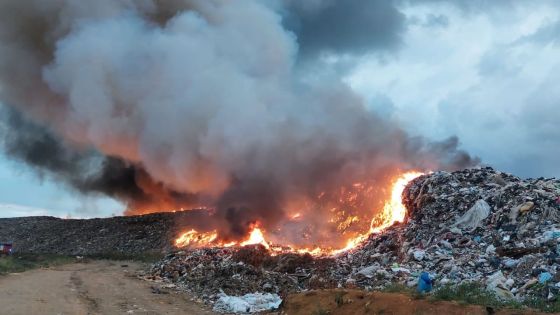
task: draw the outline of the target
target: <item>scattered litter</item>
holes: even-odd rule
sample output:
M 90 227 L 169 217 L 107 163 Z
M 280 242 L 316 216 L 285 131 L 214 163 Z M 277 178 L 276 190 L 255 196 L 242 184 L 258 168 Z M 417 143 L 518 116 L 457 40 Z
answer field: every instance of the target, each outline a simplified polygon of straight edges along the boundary
M 283 300 L 276 294 L 266 293 L 253 293 L 242 296 L 229 296 L 223 293 L 222 293 L 214 305 L 213 310 L 222 313 L 253 313 L 267 311 L 277 309 Z
M 418 280 L 418 284 L 417 291 L 421 293 L 426 293 L 431 291 L 432 289 L 432 280 L 430 277 L 429 273 L 425 272 L 422 272 Z
M 511 299 L 514 297 L 508 288 L 507 281 L 501 271 L 499 271 L 488 277 L 487 282 L 487 290 L 495 293 L 497 297 L 504 299 Z
M 549 272 L 543 272 L 539 274 L 539 279 L 538 277 L 539 283 L 544 284 L 549 281 L 552 280 L 553 277 L 552 276 Z

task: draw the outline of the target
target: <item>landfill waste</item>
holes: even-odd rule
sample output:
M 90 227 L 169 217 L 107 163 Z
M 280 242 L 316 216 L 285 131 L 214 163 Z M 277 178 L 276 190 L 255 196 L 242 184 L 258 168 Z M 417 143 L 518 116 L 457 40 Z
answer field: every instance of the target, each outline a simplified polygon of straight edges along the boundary
M 226 313 L 251 313 L 262 312 L 277 309 L 282 302 L 282 299 L 276 294 L 267 293 L 263 294 L 262 293 L 246 294 L 242 296 L 229 296 L 223 292 L 214 305 L 213 309 L 215 312 Z
M 221 288 L 228 295 L 237 296 L 258 292 L 276 293 L 282 296 L 287 293 L 319 288 L 359 288 L 369 290 L 377 290 L 396 283 L 415 286 L 424 272 L 430 274 L 434 289 L 441 284 L 457 284 L 465 282 L 479 282 L 500 297 L 522 299 L 528 296 L 539 282 L 539 274 L 548 273 L 552 278 L 545 282 L 548 298 L 554 299 L 560 291 L 554 284 L 560 282 L 560 180 L 551 178 L 524 179 L 486 167 L 450 172 L 436 172 L 418 177 L 407 185 L 402 195 L 407 211 L 405 222 L 396 224 L 379 233 L 372 234 L 355 248 L 332 257 L 314 257 L 310 255 L 290 254 L 272 255 L 265 247 L 187 249 L 172 253 L 154 265 L 145 277 L 155 281 L 175 283 L 179 288 L 189 291 L 209 303 L 219 300 Z
M 106 218 L 84 219 L 66 219 L 43 216 L 7 218 L 0 218 L 0 241 L 5 242 L 4 250 L 10 249 L 14 253 L 54 254 L 74 256 L 78 255 L 82 256 L 102 254 L 134 254 L 151 252 L 156 253 L 165 253 L 175 249 L 174 242 L 177 234 L 184 230 L 186 222 L 192 221 L 194 217 L 204 212 L 200 210 L 182 211 L 150 214 L 134 216 L 118 216 Z
M 430 277 L 429 273 L 425 272 L 422 272 L 418 280 L 417 292 L 422 293 L 426 293 L 431 291 L 432 289 L 432 280 Z
M 552 280 L 553 277 L 552 276 L 549 272 L 541 272 L 543 273 L 539 274 L 538 281 L 539 279 L 539 283 L 544 284 L 549 281 Z
M 482 199 L 476 201 L 472 208 L 469 209 L 462 217 L 458 219 L 454 226 L 468 228 L 472 231 L 481 226 L 481 222 L 489 216 L 490 210 L 490 206 Z M 477 240 L 481 240 L 481 236 L 476 236 Z
M 242 247 L 214 248 L 201 248 L 170 253 L 159 262 L 153 264 L 149 273 L 143 276 L 144 279 L 158 282 L 165 281 L 177 284 L 178 288 L 192 293 L 207 303 L 213 303 L 224 294 L 235 296 L 261 292 L 274 293 L 284 296 L 289 293 L 296 292 L 309 288 L 336 287 L 336 282 L 327 279 L 328 275 L 325 271 L 330 270 L 333 258 L 314 258 L 310 255 L 286 254 L 274 256 L 262 245 L 249 245 Z
M 504 299 L 511 299 L 514 297 L 509 288 L 511 287 L 512 283 L 507 280 L 501 271 L 497 271 L 497 272 L 489 276 L 487 280 L 487 290 L 495 293 L 497 297 Z

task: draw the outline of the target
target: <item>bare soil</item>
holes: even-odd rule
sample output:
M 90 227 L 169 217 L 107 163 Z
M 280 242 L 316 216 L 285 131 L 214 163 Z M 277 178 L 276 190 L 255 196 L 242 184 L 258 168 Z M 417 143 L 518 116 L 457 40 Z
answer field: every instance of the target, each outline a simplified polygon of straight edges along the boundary
M 513 314 L 527 315 L 532 314 L 546 314 L 528 310 L 496 310 L 477 305 L 462 305 L 455 302 L 439 301 L 432 301 L 426 298 L 418 299 L 400 293 L 367 292 L 356 290 L 319 290 L 290 295 L 286 300 L 281 314 L 290 315 L 343 315 L 382 314 L 387 315 L 398 314 L 433 315 L 437 314 L 456 315 L 462 315 Z
M 159 288 L 152 283 L 140 280 L 134 274 L 143 267 L 141 263 L 129 262 L 102 261 L 90 261 L 92 262 L 71 264 L 45 269 L 40 269 L 0 276 L 0 313 L 17 315 L 42 314 L 64 315 L 129 314 L 214 314 L 202 305 L 191 300 L 187 294 Z

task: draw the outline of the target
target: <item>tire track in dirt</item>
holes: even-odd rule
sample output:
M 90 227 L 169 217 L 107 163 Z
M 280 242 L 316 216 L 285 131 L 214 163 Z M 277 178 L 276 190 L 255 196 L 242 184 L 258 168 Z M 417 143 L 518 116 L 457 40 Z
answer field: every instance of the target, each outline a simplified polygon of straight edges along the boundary
M 73 271 L 70 277 L 70 280 L 76 291 L 78 298 L 85 304 L 87 309 L 88 315 L 95 315 L 100 314 L 99 305 L 97 301 L 89 295 L 89 292 L 84 288 L 82 279 L 79 275 L 78 271 Z
M 12 274 L 0 277 L 0 314 L 21 315 L 40 314 L 51 315 L 120 315 L 129 313 L 151 315 L 198 315 L 214 313 L 200 304 L 193 302 L 188 294 L 181 292 L 175 292 L 171 291 L 167 294 L 155 294 L 153 288 L 156 284 L 138 279 L 135 274 L 147 266 L 133 262 L 119 262 L 100 260 L 65 265 L 52 268 L 32 270 L 17 274 Z

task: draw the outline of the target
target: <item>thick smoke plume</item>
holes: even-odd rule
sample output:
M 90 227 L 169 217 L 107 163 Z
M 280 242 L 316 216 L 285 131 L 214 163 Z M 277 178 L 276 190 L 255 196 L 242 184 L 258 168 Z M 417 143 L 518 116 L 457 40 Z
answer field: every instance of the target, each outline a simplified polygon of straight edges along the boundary
M 219 229 L 224 239 L 235 239 L 245 235 L 250 225 L 256 222 L 269 231 L 277 231 L 295 209 L 302 209 L 318 231 L 309 240 L 316 243 L 340 232 L 325 227 L 325 217 L 333 206 L 340 206 L 340 197 L 359 187 L 372 187 L 363 200 L 354 200 L 345 212 L 369 206 L 368 216 L 387 193 L 384 189 L 393 176 L 406 169 L 462 168 L 478 162 L 459 149 L 457 138 L 435 143 L 408 135 L 397 126 L 381 119 L 367 109 L 362 100 L 341 82 L 301 82 L 294 69 L 300 47 L 322 47 L 320 42 L 306 43 L 284 27 L 282 12 L 289 10 L 291 2 L 271 4 L 259 1 L 194 0 L 190 1 L 112 0 L 100 1 L 27 0 L 0 3 L 0 100 L 10 108 L 4 114 L 4 146 L 8 154 L 58 178 L 84 193 L 100 193 L 124 200 L 129 214 L 192 207 L 209 207 L 208 217 L 191 225 Z M 311 28 L 297 31 L 307 38 L 314 38 Z M 334 49 L 340 48 L 331 42 L 323 44 Z M 317 20 L 300 26 L 317 25 Z

